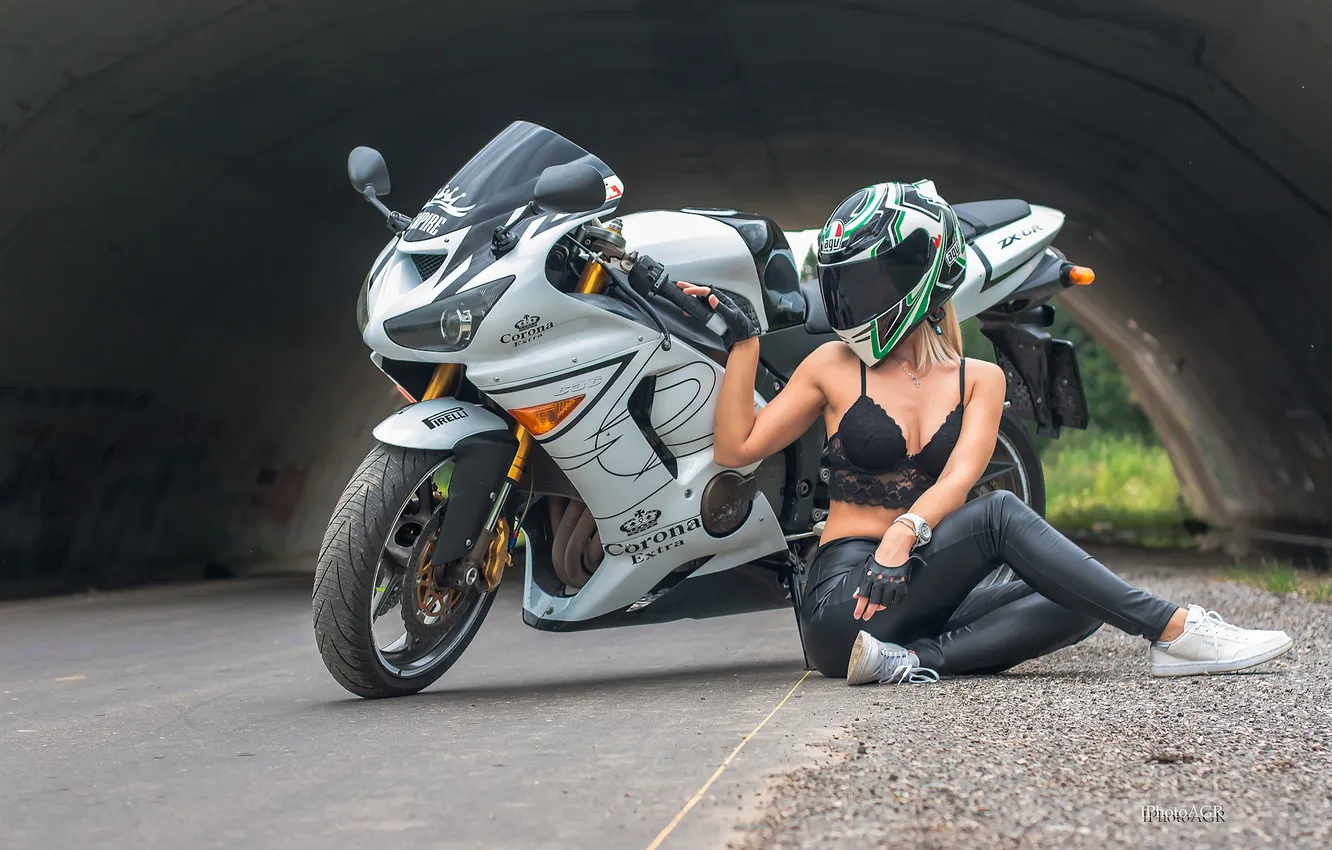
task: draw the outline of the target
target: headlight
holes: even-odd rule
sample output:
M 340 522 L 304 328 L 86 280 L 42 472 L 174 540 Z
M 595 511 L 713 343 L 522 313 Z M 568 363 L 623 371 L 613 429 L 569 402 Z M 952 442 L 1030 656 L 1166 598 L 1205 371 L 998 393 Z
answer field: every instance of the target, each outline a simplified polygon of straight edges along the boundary
M 494 306 L 515 277 L 507 276 L 389 319 L 384 324 L 385 332 L 394 343 L 405 348 L 430 351 L 458 351 L 466 347 L 474 338 L 477 329 L 487 313 Z
M 474 324 L 473 314 L 470 309 L 459 307 L 454 307 L 445 311 L 441 323 L 441 332 L 445 345 L 460 347 L 465 346 L 472 336 Z

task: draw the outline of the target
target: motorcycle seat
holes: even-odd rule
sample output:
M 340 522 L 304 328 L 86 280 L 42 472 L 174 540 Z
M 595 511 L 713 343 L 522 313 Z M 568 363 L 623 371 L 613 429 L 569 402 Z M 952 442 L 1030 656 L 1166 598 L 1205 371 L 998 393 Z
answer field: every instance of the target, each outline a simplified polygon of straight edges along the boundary
M 1031 207 L 1027 201 L 1019 199 L 1004 199 L 954 204 L 953 209 L 960 221 L 964 238 L 968 242 L 981 235 L 1013 223 L 1031 214 Z

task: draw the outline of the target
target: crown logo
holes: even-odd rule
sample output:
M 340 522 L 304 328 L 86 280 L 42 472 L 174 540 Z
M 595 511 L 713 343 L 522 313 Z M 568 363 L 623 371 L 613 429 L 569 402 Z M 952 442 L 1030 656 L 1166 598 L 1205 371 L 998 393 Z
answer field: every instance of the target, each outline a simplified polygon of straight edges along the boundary
M 525 330 L 540 324 L 540 317 L 528 314 L 514 324 L 514 328 L 517 330 Z
M 656 525 L 661 515 L 661 510 L 648 510 L 638 509 L 629 520 L 619 526 L 621 531 L 631 535 L 636 535 L 648 531 Z
M 476 204 L 463 206 L 460 202 L 467 198 L 467 192 L 447 186 L 438 192 L 426 206 L 439 208 L 448 215 L 460 218 L 465 217 L 468 212 L 475 208 Z

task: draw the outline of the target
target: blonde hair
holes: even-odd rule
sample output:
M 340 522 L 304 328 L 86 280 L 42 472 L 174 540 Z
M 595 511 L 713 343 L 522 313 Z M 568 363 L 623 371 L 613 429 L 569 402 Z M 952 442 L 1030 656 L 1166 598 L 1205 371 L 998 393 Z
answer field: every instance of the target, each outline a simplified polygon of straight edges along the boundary
M 942 363 L 959 362 L 963 356 L 963 339 L 961 329 L 951 300 L 943 305 L 944 319 L 939 326 L 941 333 L 937 333 L 933 325 L 927 321 L 923 323 L 913 332 L 913 336 L 918 337 L 916 371 L 922 373 Z

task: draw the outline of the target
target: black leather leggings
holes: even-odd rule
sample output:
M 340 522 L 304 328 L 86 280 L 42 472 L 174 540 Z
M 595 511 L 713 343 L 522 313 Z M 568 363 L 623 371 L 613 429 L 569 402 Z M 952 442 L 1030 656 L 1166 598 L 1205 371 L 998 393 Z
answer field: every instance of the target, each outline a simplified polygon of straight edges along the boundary
M 1000 490 L 968 503 L 941 520 L 930 543 L 915 550 L 925 562 L 912 576 L 905 601 L 874 614 L 868 622 L 853 619 L 854 595 L 865 560 L 879 546 L 880 538 L 844 537 L 820 546 L 811 562 L 802 601 L 802 635 L 812 664 L 827 677 L 844 677 L 855 636 L 862 629 L 879 639 L 903 645 L 917 654 L 922 665 L 944 674 L 995 673 L 1085 639 L 1104 622 L 1135 635 L 1158 640 L 1177 607 L 1128 584 L 1058 532 L 1013 493 Z M 1007 564 L 1021 580 L 976 590 L 976 585 L 998 565 Z

